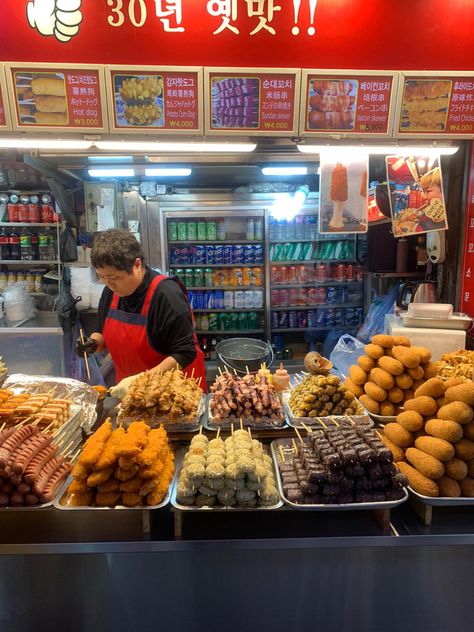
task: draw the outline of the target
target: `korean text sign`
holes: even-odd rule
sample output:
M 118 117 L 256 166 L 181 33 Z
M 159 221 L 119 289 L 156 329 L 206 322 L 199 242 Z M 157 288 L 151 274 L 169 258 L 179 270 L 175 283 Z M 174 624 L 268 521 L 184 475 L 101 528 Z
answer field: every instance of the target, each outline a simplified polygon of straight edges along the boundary
M 471 143 L 471 154 L 469 172 L 469 182 L 467 194 L 467 202 L 465 232 L 465 241 L 462 272 L 462 285 L 460 305 L 460 310 L 472 317 L 474 316 L 474 164 L 473 143 Z

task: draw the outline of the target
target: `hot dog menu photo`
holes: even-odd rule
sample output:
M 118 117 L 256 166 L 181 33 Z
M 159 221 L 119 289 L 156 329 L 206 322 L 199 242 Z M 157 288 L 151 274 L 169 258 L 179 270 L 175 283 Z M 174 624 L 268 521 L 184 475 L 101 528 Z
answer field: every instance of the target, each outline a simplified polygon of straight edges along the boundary
M 201 100 L 202 83 L 201 70 L 197 68 L 176 69 L 172 68 L 140 69 L 133 67 L 125 68 L 107 67 L 107 76 L 111 127 L 114 131 L 131 132 L 152 130 L 158 132 L 173 132 L 202 133 L 202 119 Z
M 41 65 L 30 67 L 10 65 L 6 71 L 13 109 L 13 127 L 20 130 L 29 129 L 61 129 L 75 131 L 105 130 L 103 76 L 99 68 L 83 67 L 54 68 Z
M 257 134 L 275 134 L 288 133 L 293 134 L 297 132 L 296 109 L 295 105 L 298 101 L 300 77 L 298 71 L 273 71 L 257 72 L 253 69 L 236 69 L 232 72 L 223 72 L 218 69 L 206 69 L 206 82 L 207 90 L 206 133 L 216 134 L 247 131 Z
M 385 136 L 390 133 L 392 104 L 395 92 L 395 78 L 393 74 L 382 75 L 340 74 L 315 74 L 311 71 L 303 71 L 303 90 L 300 119 L 300 133 L 311 134 L 326 134 L 331 131 L 346 134 Z

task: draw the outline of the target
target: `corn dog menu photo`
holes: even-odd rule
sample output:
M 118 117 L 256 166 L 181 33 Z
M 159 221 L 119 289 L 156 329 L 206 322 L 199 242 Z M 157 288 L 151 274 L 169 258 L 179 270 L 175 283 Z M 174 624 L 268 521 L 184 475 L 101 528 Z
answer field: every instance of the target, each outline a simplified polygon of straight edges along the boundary
M 177 70 L 164 69 L 142 70 L 133 67 L 126 69 L 113 67 L 107 69 L 107 78 L 108 92 L 111 96 L 109 103 L 111 127 L 116 131 L 130 131 L 149 130 L 178 132 L 183 131 L 200 133 L 202 129 L 201 120 L 201 91 L 202 87 L 201 72 L 197 67 Z
M 302 98 L 300 117 L 300 133 L 314 134 L 332 131 L 346 134 L 389 135 L 391 126 L 391 107 L 395 89 L 395 79 L 393 75 L 386 75 L 326 74 L 318 74 L 304 70 Z
M 63 69 L 49 68 L 40 65 L 34 68 L 11 66 L 7 69 L 11 97 L 13 122 L 14 128 L 23 130 L 30 128 L 84 130 L 105 130 L 103 102 L 104 95 L 101 72 L 97 69 L 88 67 Z
M 257 72 L 253 69 L 241 69 L 237 72 L 210 71 L 206 69 L 207 100 L 206 133 L 250 131 L 257 133 L 296 133 L 297 126 L 295 105 L 299 88 L 299 75 L 294 72 Z
M 453 135 L 458 136 L 474 134 L 474 76 L 442 76 L 428 78 L 420 76 L 405 76 L 404 81 L 400 107 L 397 135 L 439 134 L 441 136 Z

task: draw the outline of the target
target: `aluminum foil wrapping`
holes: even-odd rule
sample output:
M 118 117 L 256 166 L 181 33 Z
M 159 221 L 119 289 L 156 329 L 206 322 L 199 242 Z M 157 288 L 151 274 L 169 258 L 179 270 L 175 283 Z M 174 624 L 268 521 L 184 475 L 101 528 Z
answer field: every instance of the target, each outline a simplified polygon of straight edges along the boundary
M 118 412 L 117 422 L 123 424 L 126 428 L 131 423 L 135 421 L 145 421 L 150 427 L 155 428 L 163 425 L 165 429 L 168 433 L 179 432 L 194 432 L 198 430 L 200 425 L 201 419 L 206 409 L 206 396 L 203 394 L 199 403 L 197 414 L 191 421 L 184 420 L 184 415 L 173 418 L 166 412 L 161 415 L 153 414 L 151 415 L 146 412 L 146 409 L 132 413 L 126 413 L 119 407 Z

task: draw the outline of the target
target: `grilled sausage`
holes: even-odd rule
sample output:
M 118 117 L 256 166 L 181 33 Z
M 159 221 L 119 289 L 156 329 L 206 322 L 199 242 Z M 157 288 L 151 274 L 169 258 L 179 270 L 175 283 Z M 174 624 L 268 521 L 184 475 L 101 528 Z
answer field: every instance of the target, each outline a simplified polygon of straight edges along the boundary
M 49 460 L 55 456 L 59 448 L 50 444 L 43 448 L 39 454 L 30 462 L 26 468 L 24 476 L 24 480 L 28 483 L 33 483 L 37 479 L 40 472 L 43 467 Z
M 0 448 L 0 468 L 5 468 L 12 452 L 26 440 L 30 436 L 39 432 L 39 429 L 35 426 L 28 425 L 21 428 L 16 428 L 14 432 L 6 439 Z
M 48 481 L 45 488 L 43 493 L 40 498 L 41 503 L 47 503 L 51 502 L 54 498 L 56 488 L 68 474 L 71 470 L 71 465 L 68 463 L 63 463 L 54 473 Z

